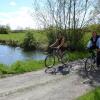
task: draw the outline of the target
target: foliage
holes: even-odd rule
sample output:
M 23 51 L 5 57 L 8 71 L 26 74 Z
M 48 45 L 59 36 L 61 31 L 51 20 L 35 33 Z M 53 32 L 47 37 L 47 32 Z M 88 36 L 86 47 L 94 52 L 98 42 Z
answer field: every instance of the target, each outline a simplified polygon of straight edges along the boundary
M 85 48 L 87 43 L 91 36 L 91 33 L 86 31 L 86 28 L 85 30 L 83 29 L 77 29 L 75 34 L 71 28 L 69 33 L 69 31 L 68 28 L 65 32 L 65 30 L 61 30 L 65 38 L 65 41 L 69 44 L 72 49 L 74 48 L 79 49 L 77 50 L 83 49 Z M 33 36 L 35 40 L 34 40 L 38 45 L 38 49 L 41 49 L 42 47 L 43 50 L 47 48 L 48 45 L 52 44 L 55 40 L 57 36 L 57 33 L 59 33 L 57 29 L 58 28 L 51 26 L 53 27 L 46 28 L 48 29 L 40 30 L 34 30 L 32 31 L 34 36 Z M 18 43 L 17 44 L 19 47 L 23 42 L 26 34 L 24 33 L 10 33 L 8 34 L 0 34 L 0 43 L 12 43 L 11 41 L 16 41 L 13 43 Z
M 51 44 L 56 40 L 57 35 L 55 27 L 51 26 L 46 29 L 47 31 L 48 44 L 50 45 Z
M 0 64 L 0 74 L 7 74 L 8 73 L 8 69 L 6 65 Z
M 19 32 L 18 33 L 12 33 L 11 31 L 9 34 L 0 34 L 0 43 L 2 43 L 5 44 L 8 43 L 8 41 L 15 41 L 17 43 L 18 46 L 21 46 L 24 40 L 24 38 L 26 34 L 25 34 L 25 32 L 22 32 L 22 33 Z M 47 34 L 45 30 L 33 30 L 31 31 L 33 34 L 34 35 L 35 41 L 38 44 L 36 46 L 37 46 L 37 48 L 42 49 L 46 48 L 48 44 Z M 17 41 L 17 42 L 16 41 Z
M 97 31 L 95 32 L 100 33 L 100 24 L 91 24 L 93 25 L 88 25 L 87 28 L 89 32 Z
M 9 28 L 8 26 L 0 26 L 0 34 L 8 34 L 10 29 Z
M 84 31 L 81 29 L 75 29 L 75 32 L 72 28 L 70 36 L 71 47 L 76 50 L 84 50 L 83 40 L 82 40 L 84 35 Z
M 48 38 L 49 45 L 53 43 L 56 39 L 58 34 L 62 34 L 65 38 L 65 42 L 67 42 L 67 43 L 70 47 L 71 49 L 78 50 L 83 50 L 84 48 L 83 41 L 84 31 L 83 30 L 78 28 L 74 30 L 75 29 L 72 29 L 68 30 L 70 29 L 65 30 L 61 28 L 58 28 L 51 26 L 48 28 L 47 34 L 47 38 Z M 69 42 L 71 43 L 68 43 Z
M 32 50 L 36 49 L 36 41 L 34 37 L 32 32 L 30 31 L 29 30 L 26 34 L 22 43 L 22 48 L 23 46 L 24 50 Z

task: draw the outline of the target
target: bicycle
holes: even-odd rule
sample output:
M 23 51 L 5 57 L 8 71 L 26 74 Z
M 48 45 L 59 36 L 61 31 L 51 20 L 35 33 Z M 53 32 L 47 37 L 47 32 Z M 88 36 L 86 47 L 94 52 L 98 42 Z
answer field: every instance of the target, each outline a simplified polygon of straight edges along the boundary
M 60 61 L 64 66 L 67 62 L 68 64 L 69 58 L 69 57 L 68 53 L 64 52 L 61 52 L 61 50 L 54 47 L 53 47 L 51 51 L 47 56 L 45 59 L 45 67 L 48 68 L 52 68 L 55 64 L 57 61 L 57 59 L 59 63 Z
M 96 71 L 97 67 L 96 60 L 97 62 L 96 57 L 97 59 L 97 53 L 92 50 L 90 50 L 89 53 L 90 53 L 89 57 L 86 58 L 85 63 L 85 69 L 86 75 L 88 75 L 93 72 Z

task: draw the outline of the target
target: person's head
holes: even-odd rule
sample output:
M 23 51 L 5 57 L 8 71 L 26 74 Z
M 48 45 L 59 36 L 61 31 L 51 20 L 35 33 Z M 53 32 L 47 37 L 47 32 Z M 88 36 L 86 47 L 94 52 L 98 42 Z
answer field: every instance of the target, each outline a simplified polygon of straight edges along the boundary
M 94 39 L 97 35 L 97 33 L 96 32 L 92 32 L 92 36 Z

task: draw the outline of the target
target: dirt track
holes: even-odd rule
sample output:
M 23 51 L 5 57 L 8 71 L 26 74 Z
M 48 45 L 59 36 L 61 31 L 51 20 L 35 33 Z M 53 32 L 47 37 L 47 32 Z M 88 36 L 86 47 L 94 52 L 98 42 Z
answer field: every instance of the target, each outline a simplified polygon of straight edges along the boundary
M 0 79 L 0 100 L 72 100 L 85 93 L 91 89 L 93 88 L 91 84 L 90 86 L 90 80 L 86 78 L 85 79 L 82 71 L 80 71 L 84 65 L 84 63 L 80 61 L 76 61 L 71 63 L 72 66 L 71 71 L 72 72 L 66 73 L 66 75 L 62 75 L 61 71 L 60 73 L 59 71 L 56 75 L 52 74 L 48 74 L 44 72 L 44 70 L 39 71 L 35 72 L 31 72 L 20 75 L 12 76 L 14 77 L 9 77 L 2 79 Z

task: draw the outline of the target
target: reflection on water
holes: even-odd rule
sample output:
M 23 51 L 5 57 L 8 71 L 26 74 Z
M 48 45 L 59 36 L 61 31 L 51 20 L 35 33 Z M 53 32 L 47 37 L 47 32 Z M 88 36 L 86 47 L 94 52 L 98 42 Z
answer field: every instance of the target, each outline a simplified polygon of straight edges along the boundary
M 44 60 L 46 56 L 43 52 L 39 51 L 30 51 L 26 52 L 21 49 L 22 48 L 18 47 L 14 48 L 16 47 L 12 47 L 4 45 L 0 45 L 0 63 L 7 64 L 11 64 L 19 60 L 32 60 L 30 59 L 39 60 Z

